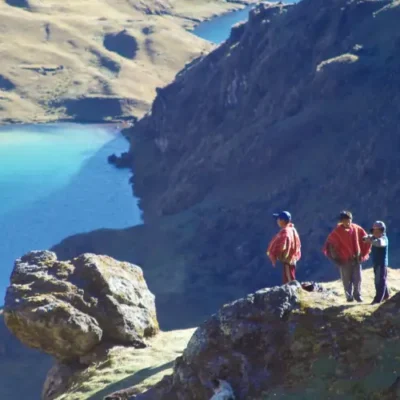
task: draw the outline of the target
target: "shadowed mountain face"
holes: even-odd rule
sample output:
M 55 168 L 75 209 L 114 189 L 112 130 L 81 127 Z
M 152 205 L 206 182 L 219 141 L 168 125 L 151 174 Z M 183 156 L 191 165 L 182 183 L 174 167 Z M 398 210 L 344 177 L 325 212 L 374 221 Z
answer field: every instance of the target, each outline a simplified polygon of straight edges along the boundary
M 319 223 L 324 214 L 336 215 L 338 209 L 346 206 L 359 207 L 358 216 L 368 216 L 372 210 L 371 199 L 378 194 L 383 199 L 395 198 L 399 188 L 392 178 L 399 170 L 395 148 L 399 139 L 396 108 L 399 101 L 397 71 L 400 61 L 397 49 L 400 36 L 395 26 L 400 8 L 388 1 L 347 2 L 339 0 L 327 3 L 320 0 L 307 0 L 293 6 L 261 6 L 251 13 L 249 24 L 235 27 L 230 40 L 177 78 L 175 82 L 160 91 L 149 116 L 143 119 L 132 131 L 135 178 L 135 192 L 141 197 L 146 217 L 175 214 L 204 201 L 221 200 L 224 188 L 232 200 L 241 202 L 256 198 L 263 199 L 268 208 L 278 203 L 293 210 L 297 221 L 304 222 L 305 215 L 312 211 Z M 390 211 L 380 207 L 380 217 L 390 220 Z M 315 227 L 315 221 L 308 221 L 308 225 Z
M 236 254 L 230 268 L 231 272 L 246 268 L 250 277 L 255 271 L 248 263 L 244 264 L 237 254 L 250 254 L 255 258 L 261 240 L 266 242 L 275 229 L 270 213 L 282 208 L 291 210 L 303 240 L 304 257 L 301 264 L 304 274 L 323 271 L 321 248 L 328 232 L 335 225 L 337 213 L 344 208 L 353 209 L 357 223 L 369 226 L 375 218 L 387 221 L 394 244 L 398 241 L 400 219 L 395 206 L 400 191 L 397 149 L 400 143 L 398 117 L 400 56 L 398 50 L 400 39 L 397 23 L 400 13 L 400 4 L 387 1 L 337 1 L 306 0 L 294 5 L 262 5 L 252 12 L 248 24 L 235 27 L 227 42 L 183 73 L 170 85 L 159 92 L 150 114 L 131 130 L 135 194 L 141 198 L 145 221 L 160 216 L 180 214 L 185 210 L 194 214 L 201 208 L 208 227 L 202 231 L 198 241 L 207 242 L 201 251 L 219 253 L 229 248 L 231 254 Z
M 263 252 L 268 241 L 277 228 L 271 214 L 279 209 L 290 209 L 302 239 L 304 255 L 297 270 L 300 279 L 330 279 L 338 273 L 322 256 L 321 249 L 328 233 L 335 226 L 337 213 L 345 207 L 353 210 L 356 222 L 367 228 L 376 218 L 387 222 L 392 245 L 391 260 L 397 259 L 400 220 L 395 207 L 400 190 L 400 169 L 397 152 L 400 135 L 398 120 L 399 95 L 400 33 L 397 27 L 400 14 L 399 2 L 385 1 L 304 0 L 296 5 L 262 5 L 252 12 L 248 23 L 234 28 L 229 40 L 207 56 L 199 59 L 180 73 L 172 84 L 159 91 L 150 113 L 131 130 L 135 194 L 141 198 L 140 205 L 144 211 L 145 226 L 122 231 L 104 231 L 71 238 L 55 248 L 66 259 L 84 251 L 106 253 L 116 258 L 138 263 L 143 267 L 150 288 L 159 300 L 174 316 L 189 310 L 195 323 L 207 312 L 212 312 L 219 304 L 264 286 L 281 282 L 281 271 L 272 269 Z
M 50 356 L 28 348 L 21 344 L 9 331 L 5 325 L 1 309 L 0 312 L 0 399 L 21 399 L 26 398 L 27 393 L 31 394 L 31 400 L 39 399 L 45 377 L 52 364 L 52 360 Z

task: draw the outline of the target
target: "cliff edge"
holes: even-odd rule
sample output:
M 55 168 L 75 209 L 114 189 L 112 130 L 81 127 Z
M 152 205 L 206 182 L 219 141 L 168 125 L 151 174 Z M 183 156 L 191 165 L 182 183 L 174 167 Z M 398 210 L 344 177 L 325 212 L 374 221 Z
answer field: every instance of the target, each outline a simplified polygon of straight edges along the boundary
M 173 374 L 145 393 L 129 398 L 140 400 L 174 400 L 179 399 L 206 400 L 212 396 L 211 379 L 216 378 L 227 380 L 232 386 L 237 400 L 302 400 L 311 399 L 394 400 L 400 397 L 400 380 L 398 368 L 400 325 L 398 310 L 400 299 L 400 275 L 398 271 L 390 270 L 391 299 L 380 306 L 365 304 L 350 304 L 345 301 L 340 281 L 317 286 L 317 291 L 308 292 L 297 282 L 278 287 L 263 289 L 224 306 L 196 330 L 183 353 L 175 362 Z M 364 294 L 369 301 L 373 292 L 373 276 L 370 270 L 364 274 Z
M 70 291 L 61 290 L 66 276 L 49 276 L 56 272 L 70 270 L 85 258 L 86 267 L 76 272 L 75 279 L 86 268 L 89 280 L 73 279 L 83 291 L 83 300 L 86 304 L 98 297 L 100 302 L 91 305 L 92 310 L 84 312 L 97 316 L 92 323 L 101 326 L 99 315 L 104 309 L 102 295 L 115 302 L 105 286 L 98 292 L 101 274 L 94 278 L 102 263 L 112 269 L 108 283 L 120 284 L 124 265 L 108 258 L 87 255 L 60 266 L 52 253 L 36 252 L 27 255 L 17 262 L 9 292 L 19 291 L 19 305 L 16 309 L 9 297 L 6 306 L 6 322 L 20 340 L 30 345 L 55 355 L 57 361 L 48 373 L 41 398 L 48 400 L 101 400 L 105 399 L 168 400 L 184 399 L 207 400 L 212 396 L 211 379 L 216 378 L 227 380 L 233 386 L 237 400 L 307 399 L 314 398 L 365 400 L 396 400 L 400 394 L 400 379 L 398 368 L 400 325 L 398 310 L 400 298 L 400 274 L 398 270 L 389 269 L 388 277 L 391 299 L 379 305 L 369 305 L 375 293 L 372 269 L 364 271 L 363 288 L 364 303 L 346 303 L 341 281 L 312 285 L 301 285 L 295 281 L 286 285 L 263 289 L 225 305 L 197 328 L 157 333 L 138 346 L 138 342 L 122 344 L 110 337 L 110 330 L 121 331 L 110 314 L 109 328 L 101 341 L 82 352 L 82 340 L 73 340 L 78 336 L 70 334 L 71 330 L 86 327 L 81 301 Z M 63 326 L 48 321 L 57 317 L 63 302 L 65 311 L 71 313 L 71 318 L 63 318 Z M 137 327 L 146 311 L 146 307 L 135 311 Z M 22 331 L 15 328 L 16 313 L 18 321 L 26 328 Z M 81 329 L 81 336 L 90 336 L 93 329 Z M 118 307 L 129 318 L 124 301 Z M 59 352 L 60 340 L 69 342 Z M 140 296 L 145 295 L 145 291 L 133 291 Z M 72 315 L 73 303 L 78 307 Z M 141 281 L 132 279 L 133 286 Z M 45 286 L 47 294 L 42 295 Z M 26 265 L 21 271 L 21 263 Z

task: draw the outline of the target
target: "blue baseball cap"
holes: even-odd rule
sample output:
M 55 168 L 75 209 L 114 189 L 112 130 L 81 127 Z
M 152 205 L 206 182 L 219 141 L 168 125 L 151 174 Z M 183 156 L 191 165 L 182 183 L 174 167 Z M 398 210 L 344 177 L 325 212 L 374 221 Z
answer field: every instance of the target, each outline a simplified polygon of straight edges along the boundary
M 373 225 L 372 229 L 376 228 L 377 229 L 381 229 L 384 233 L 386 230 L 386 226 L 384 222 L 382 221 L 375 221 Z
M 280 211 L 282 212 L 272 214 L 274 215 L 272 216 L 277 219 L 281 219 L 287 221 L 291 221 L 291 214 L 287 211 Z

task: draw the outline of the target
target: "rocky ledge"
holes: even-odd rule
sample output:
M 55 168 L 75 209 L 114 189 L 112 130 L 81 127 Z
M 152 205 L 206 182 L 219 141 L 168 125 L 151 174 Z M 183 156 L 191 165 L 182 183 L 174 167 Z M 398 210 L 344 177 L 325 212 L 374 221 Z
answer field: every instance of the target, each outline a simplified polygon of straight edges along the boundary
M 184 352 L 176 361 L 173 374 L 148 391 L 130 398 L 140 400 L 206 400 L 212 396 L 211 379 L 218 378 L 226 380 L 232 385 L 237 400 L 341 399 L 364 400 L 368 399 L 393 400 L 400 397 L 400 374 L 398 370 L 400 323 L 398 309 L 400 305 L 399 272 L 390 270 L 392 298 L 379 306 L 344 302 L 340 281 L 321 285 L 320 290 L 308 292 L 297 282 L 278 287 L 263 289 L 224 306 L 197 329 Z M 364 275 L 368 281 L 364 288 L 369 299 L 373 274 L 369 271 Z M 113 398 L 122 398 L 116 393 Z
M 371 270 L 365 271 L 363 288 L 366 301 L 362 304 L 345 302 L 340 281 L 317 285 L 308 285 L 317 289 L 310 292 L 297 282 L 282 286 L 263 289 L 225 305 L 195 330 L 161 332 L 149 340 L 150 347 L 98 345 L 84 355 L 69 361 L 57 362 L 48 374 L 43 393 L 43 400 L 121 399 L 152 400 L 207 400 L 212 396 L 211 379 L 216 378 L 227 380 L 233 387 L 237 400 L 305 400 L 311 399 L 394 400 L 400 397 L 398 364 L 400 329 L 398 310 L 400 303 L 400 272 L 389 269 L 389 279 L 392 298 L 380 305 L 369 305 L 373 291 L 373 275 Z M 52 253 L 40 252 L 27 255 L 17 262 L 10 293 L 15 285 L 30 286 L 31 296 L 20 296 L 23 304 L 29 297 L 38 297 L 32 274 L 40 276 L 39 281 L 46 282 L 45 276 L 53 274 L 59 267 L 49 267 L 58 262 Z M 118 266 L 127 265 L 108 258 L 85 255 L 66 263 L 78 270 L 79 259 L 84 260 L 87 268 L 99 269 L 99 264 L 108 265 L 111 276 L 121 277 Z M 79 282 L 85 293 L 84 299 L 102 296 L 88 289 L 92 282 L 98 282 L 100 278 L 86 279 L 81 273 L 69 281 Z M 29 326 L 34 311 L 27 306 L 25 314 L 20 306 L 19 320 L 23 322 L 32 336 L 35 331 Z M 56 343 L 63 329 L 50 321 L 47 326 L 58 334 L 47 334 L 48 342 Z M 104 286 L 100 293 L 113 298 L 116 293 Z M 73 326 L 76 320 L 72 316 L 64 322 Z M 60 290 L 54 290 L 54 298 L 60 299 Z M 103 303 L 99 300 L 96 307 L 101 311 Z M 119 285 L 122 294 L 124 285 Z

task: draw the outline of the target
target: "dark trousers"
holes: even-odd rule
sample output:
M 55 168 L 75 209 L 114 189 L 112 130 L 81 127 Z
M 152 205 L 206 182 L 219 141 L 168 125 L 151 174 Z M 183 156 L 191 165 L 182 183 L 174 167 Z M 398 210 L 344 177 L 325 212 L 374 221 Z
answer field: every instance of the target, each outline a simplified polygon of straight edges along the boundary
M 343 285 L 345 293 L 347 300 L 352 300 L 354 297 L 357 301 L 361 299 L 362 267 L 360 263 L 355 262 L 351 262 L 340 266 L 340 272 Z
M 295 272 L 296 270 L 296 265 L 292 265 L 285 263 L 283 265 L 283 284 L 285 284 L 294 280 L 296 280 Z
M 373 301 L 376 303 L 380 303 L 384 300 L 389 298 L 389 291 L 387 285 L 387 267 L 385 266 L 374 266 L 375 284 L 376 294 Z

